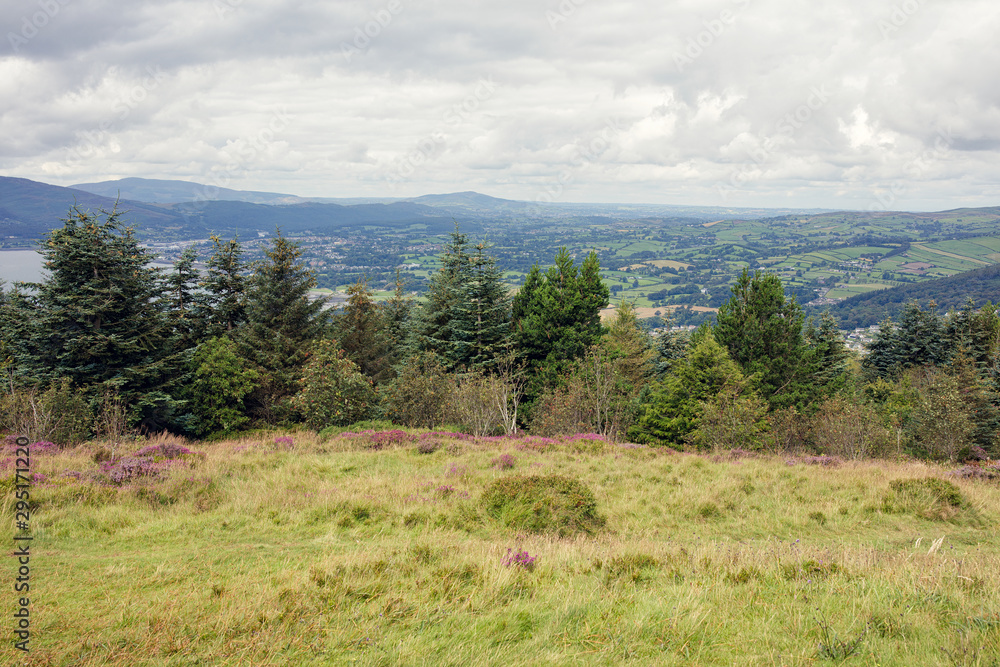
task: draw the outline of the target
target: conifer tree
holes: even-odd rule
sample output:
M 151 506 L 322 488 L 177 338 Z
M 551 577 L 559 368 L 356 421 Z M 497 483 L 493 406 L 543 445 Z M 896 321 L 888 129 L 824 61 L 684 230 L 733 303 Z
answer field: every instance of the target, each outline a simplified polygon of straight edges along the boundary
M 543 385 L 554 385 L 574 360 L 582 357 L 591 346 L 597 343 L 601 335 L 600 310 L 608 305 L 609 291 L 600 279 L 598 258 L 595 253 L 590 253 L 580 266 L 576 265 L 566 249 L 562 248 L 555 257 L 555 264 L 543 275 L 537 265 L 532 268 L 512 304 L 513 336 L 515 347 L 533 377 L 527 392 L 530 397 L 536 396 Z
M 904 306 L 898 326 L 888 319 L 883 323 L 862 364 L 871 377 L 893 377 L 910 367 L 926 365 L 942 365 L 950 359 L 953 351 L 950 346 L 946 328 L 933 302 L 925 312 L 916 302 L 912 301 Z
M 780 279 L 776 275 L 757 272 L 752 276 L 745 268 L 733 286 L 731 299 L 719 308 L 713 333 L 716 340 L 726 347 L 731 357 L 741 368 L 744 374 L 758 376 L 760 392 L 773 408 L 787 407 L 801 402 L 801 383 L 809 381 L 809 362 L 803 332 L 803 312 L 794 299 L 786 300 Z
M 168 308 L 168 315 L 173 334 L 172 347 L 178 351 L 188 350 L 195 344 L 198 326 L 196 319 L 197 296 L 196 289 L 199 279 L 199 273 L 194 269 L 197 253 L 193 246 L 185 249 L 173 266 L 173 270 L 166 276 Z
M 630 432 L 630 436 L 640 441 L 667 445 L 681 443 L 698 428 L 705 402 L 710 401 L 725 390 L 731 398 L 753 394 L 752 378 L 747 378 L 729 354 L 726 348 L 717 342 L 710 327 L 703 326 L 692 338 L 690 347 L 684 359 L 675 365 L 675 373 L 654 384 L 644 406 L 639 422 Z
M 295 391 L 310 343 L 326 331 L 326 320 L 322 313 L 324 299 L 311 299 L 308 292 L 316 285 L 314 273 L 306 268 L 300 260 L 302 252 L 298 245 L 282 236 L 280 231 L 265 252 L 265 259 L 255 265 L 247 290 L 247 323 L 237 330 L 240 352 L 260 375 L 258 386 L 252 396 L 251 404 L 256 415 L 269 422 L 287 419 L 289 415 L 287 400 Z
M 123 223 L 118 209 L 94 215 L 73 207 L 63 226 L 48 233 L 40 249 L 49 275 L 44 282 L 27 284 L 34 292 L 16 297 L 14 302 L 24 322 L 23 338 L 16 355 L 19 376 L 38 387 L 51 386 L 67 377 L 74 387 L 87 388 L 92 399 L 104 394 L 116 394 L 130 410 L 129 419 L 150 429 L 162 428 L 178 406 L 171 380 L 171 333 L 166 311 L 165 287 L 157 269 L 151 267 L 152 254 L 140 247 L 132 229 Z
M 394 362 L 391 333 L 385 312 L 372 299 L 372 291 L 369 289 L 367 279 L 359 278 L 357 282 L 347 288 L 348 302 L 334 322 L 334 336 L 338 341 L 348 360 L 356 364 L 360 371 L 374 383 L 379 384 L 392 379 L 394 374 L 392 368 Z
M 510 300 L 495 259 L 487 254 L 485 244 L 478 244 L 471 253 L 467 236 L 456 229 L 441 258 L 442 268 L 431 278 L 424 305 L 420 308 L 414 322 L 415 349 L 433 353 L 442 358 L 448 369 L 486 370 L 492 367 L 508 342 L 510 313 Z
M 496 259 L 484 253 L 487 246 L 479 243 L 470 258 L 464 284 L 460 288 L 452 329 L 455 340 L 454 361 L 469 370 L 489 370 L 494 367 L 497 359 L 508 345 L 510 329 L 510 299 L 506 285 L 502 282 L 502 273 L 496 266 Z
M 223 335 L 232 336 L 235 329 L 246 321 L 248 279 L 247 274 L 249 268 L 242 258 L 244 249 L 236 238 L 223 243 L 218 236 L 213 236 L 214 252 L 206 263 L 207 273 L 201 285 L 203 291 L 199 296 L 197 311 L 202 330 L 200 340 Z
M 450 369 L 456 368 L 462 359 L 459 350 L 460 344 L 457 334 L 464 285 L 468 282 L 470 270 L 467 235 L 459 233 L 457 226 L 445 248 L 441 258 L 442 267 L 431 276 L 423 305 L 419 308 L 414 319 L 412 332 L 414 347 L 417 351 L 434 353 L 444 360 Z

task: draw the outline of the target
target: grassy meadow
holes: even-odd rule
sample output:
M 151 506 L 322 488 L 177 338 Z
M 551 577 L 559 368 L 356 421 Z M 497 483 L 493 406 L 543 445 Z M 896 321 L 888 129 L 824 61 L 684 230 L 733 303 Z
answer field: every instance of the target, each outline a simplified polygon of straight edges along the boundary
M 32 455 L 31 653 L 25 656 L 6 640 L 0 662 L 32 665 L 792 665 L 838 663 L 865 665 L 1000 665 L 1000 486 L 994 481 L 951 476 L 948 469 L 918 462 L 840 461 L 822 457 L 728 453 L 700 455 L 604 442 L 595 436 L 474 439 L 452 433 L 387 431 L 322 437 L 310 432 L 256 434 L 229 441 L 188 443 L 164 438 L 125 445 L 114 462 L 100 443 Z M 583 530 L 554 511 L 552 499 L 512 498 L 526 506 L 495 513 L 482 499 L 500 478 L 556 475 L 583 482 L 597 509 Z M 9 458 L 0 478 L 2 510 L 14 535 L 13 464 Z M 14 606 L 15 558 L 4 558 L 0 568 L 8 609 Z M 552 522 L 539 531 L 520 520 L 547 516 Z M 584 511 L 574 500 L 566 511 Z

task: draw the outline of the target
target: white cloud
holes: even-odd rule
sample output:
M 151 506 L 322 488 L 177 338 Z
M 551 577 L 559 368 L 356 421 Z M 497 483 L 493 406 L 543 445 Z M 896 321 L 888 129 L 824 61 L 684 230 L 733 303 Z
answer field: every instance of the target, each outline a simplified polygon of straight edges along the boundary
M 233 187 L 333 196 L 416 194 L 474 188 L 499 196 L 533 199 L 562 178 L 561 199 L 745 205 L 868 207 L 875 190 L 900 180 L 907 184 L 897 206 L 918 209 L 997 204 L 1000 92 L 993 79 L 1000 66 L 1000 7 L 990 0 L 958 0 L 949 4 L 881 2 L 800 3 L 787 0 L 721 0 L 667 3 L 525 0 L 504 3 L 448 0 L 361 0 L 343 3 L 232 0 L 113 3 L 107 0 L 13 0 L 0 9 L 0 173 L 64 184 L 125 176 L 203 180 L 227 173 Z M 289 117 L 279 130 L 267 130 L 276 113 Z M 726 203 L 720 200 L 720 185 L 729 185 Z

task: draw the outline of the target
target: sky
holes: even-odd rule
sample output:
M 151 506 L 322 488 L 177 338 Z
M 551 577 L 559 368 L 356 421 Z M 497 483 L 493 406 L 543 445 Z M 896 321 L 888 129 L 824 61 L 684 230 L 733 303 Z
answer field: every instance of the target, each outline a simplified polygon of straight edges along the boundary
M 1000 204 L 1000 4 L 993 0 L 683 0 L 660 3 L 619 0 L 378 0 L 322 2 L 303 0 L 4 0 L 0 10 L 0 174 L 62 185 L 130 177 L 178 179 L 239 189 L 334 197 L 402 197 L 472 190 L 498 197 L 541 202 L 609 202 L 920 211 Z

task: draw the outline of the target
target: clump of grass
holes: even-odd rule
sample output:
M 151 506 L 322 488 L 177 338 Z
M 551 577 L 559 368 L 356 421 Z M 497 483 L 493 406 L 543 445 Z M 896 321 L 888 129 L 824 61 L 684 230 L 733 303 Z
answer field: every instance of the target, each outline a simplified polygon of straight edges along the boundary
M 715 503 L 711 502 L 701 503 L 695 512 L 699 518 L 707 521 L 710 520 L 717 520 L 723 518 L 723 512 Z
M 844 573 L 844 569 L 836 563 L 830 562 L 818 561 L 814 559 L 808 559 L 797 564 L 787 564 L 782 567 L 783 575 L 786 580 L 805 579 L 809 580 L 825 578 L 829 576 Z
M 737 584 L 745 584 L 753 580 L 758 580 L 765 577 L 761 570 L 753 566 L 745 566 L 736 571 L 727 572 L 725 578 L 727 582 Z
M 867 625 L 856 638 L 841 639 L 838 634 L 826 621 L 822 614 L 816 621 L 818 625 L 820 638 L 818 646 L 818 654 L 820 658 L 837 661 L 844 661 L 856 653 L 863 643 L 868 630 Z
M 826 524 L 828 519 L 825 514 L 821 511 L 815 511 L 809 514 L 809 519 L 815 522 L 819 525 L 822 526 Z
M 661 560 L 644 553 L 636 553 L 616 556 L 609 561 L 605 567 L 605 580 L 608 585 L 622 581 L 637 583 L 651 578 L 650 570 L 659 569 L 663 564 Z
M 930 477 L 893 481 L 890 485 L 890 489 L 883 498 L 882 508 L 885 513 L 906 514 L 913 514 L 918 517 L 934 521 L 956 521 L 965 515 L 971 518 L 971 509 L 959 489 L 951 482 L 937 478 Z
M 559 475 L 537 476 L 510 476 L 494 481 L 483 493 L 481 503 L 487 515 L 508 527 L 535 533 L 556 533 L 561 536 L 576 533 L 593 533 L 604 525 L 604 519 L 598 515 L 596 501 L 590 489 L 579 480 Z

